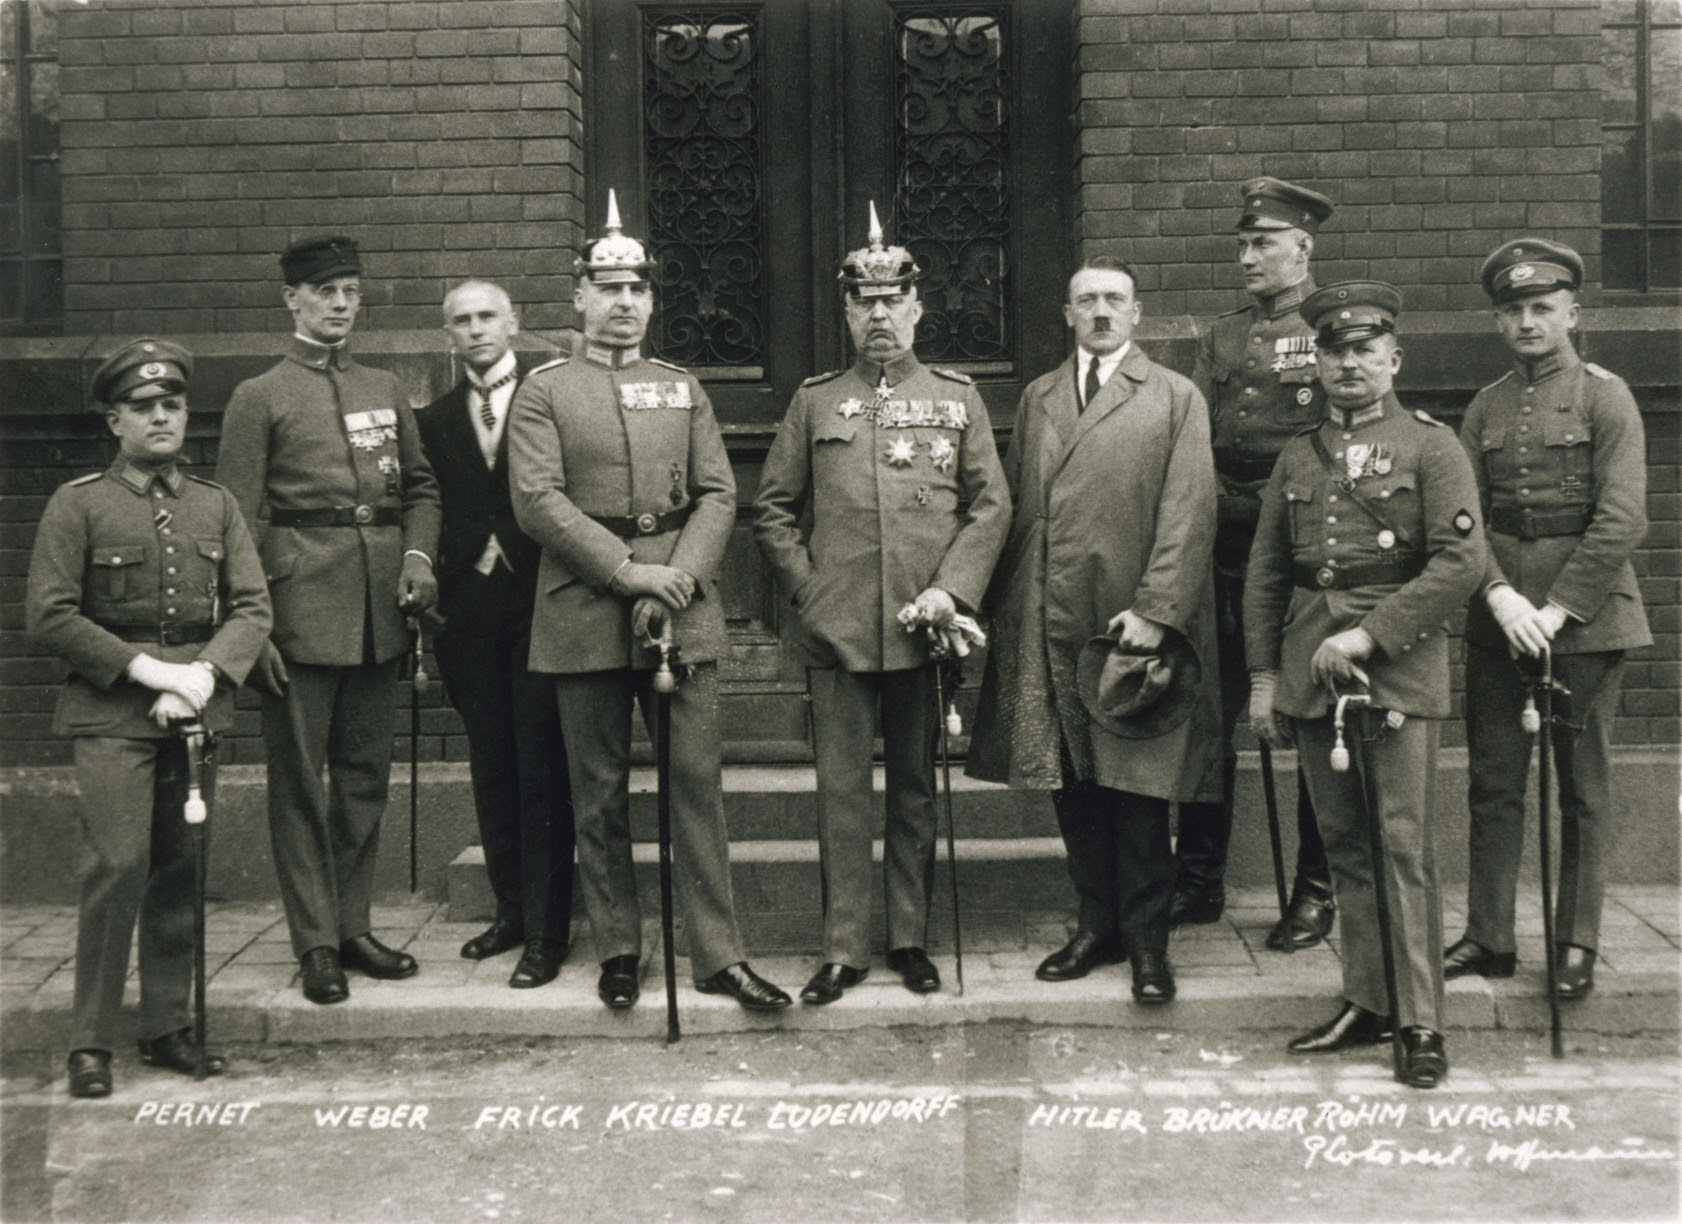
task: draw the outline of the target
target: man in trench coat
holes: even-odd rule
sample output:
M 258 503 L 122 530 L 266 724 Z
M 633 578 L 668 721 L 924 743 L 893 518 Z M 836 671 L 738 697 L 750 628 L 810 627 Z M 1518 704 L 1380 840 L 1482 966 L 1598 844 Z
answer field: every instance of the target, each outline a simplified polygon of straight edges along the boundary
M 1014 523 L 984 608 L 993 616 L 993 635 L 967 771 L 978 778 L 1051 791 L 1080 903 L 1077 931 L 1036 973 L 1044 981 L 1082 977 L 1097 965 L 1131 957 L 1134 998 L 1151 1003 L 1172 999 L 1174 984 L 1166 953 L 1175 865 L 1169 839 L 1169 801 L 1215 801 L 1220 795 L 1218 692 L 1211 571 L 1216 492 L 1205 401 L 1189 380 L 1152 362 L 1131 340 L 1140 312 L 1133 269 L 1123 261 L 1099 258 L 1082 267 L 1070 281 L 1065 317 L 1075 333 L 1077 352 L 1059 368 L 1030 384 L 1021 398 L 1004 464 L 1014 503 Z M 1200 659 L 1202 679 L 1191 717 L 1160 739 L 1126 739 L 1091 721 L 1077 693 L 1076 660 L 1089 638 L 1110 632 L 1134 649 L 1155 649 L 1169 630 L 1186 638 Z

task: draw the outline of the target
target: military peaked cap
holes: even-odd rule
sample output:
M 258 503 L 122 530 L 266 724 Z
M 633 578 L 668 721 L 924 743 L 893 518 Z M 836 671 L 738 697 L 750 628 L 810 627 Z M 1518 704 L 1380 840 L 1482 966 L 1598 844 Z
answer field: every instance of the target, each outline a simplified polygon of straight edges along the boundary
M 357 245 L 350 237 L 342 235 L 325 235 L 301 239 L 289 245 L 279 258 L 286 285 L 313 284 L 338 275 L 361 274 L 362 270 Z
M 1396 332 L 1396 319 L 1403 309 L 1401 292 L 1390 284 L 1374 281 L 1346 281 L 1320 288 L 1302 302 L 1298 312 L 1316 332 L 1316 341 L 1322 348 Z
M 1237 229 L 1266 229 L 1297 228 L 1313 234 L 1332 213 L 1335 206 L 1329 198 L 1310 189 L 1265 175 L 1242 184 L 1243 211 Z
M 175 394 L 184 390 L 193 370 L 193 355 L 181 345 L 159 339 L 145 338 L 126 344 L 106 358 L 94 372 L 91 387 L 93 397 L 106 406 Z
M 1497 304 L 1520 297 L 1546 293 L 1561 289 L 1579 289 L 1583 276 L 1583 261 L 1576 251 L 1563 244 L 1540 238 L 1526 237 L 1503 244 L 1484 261 L 1479 276 L 1486 293 Z

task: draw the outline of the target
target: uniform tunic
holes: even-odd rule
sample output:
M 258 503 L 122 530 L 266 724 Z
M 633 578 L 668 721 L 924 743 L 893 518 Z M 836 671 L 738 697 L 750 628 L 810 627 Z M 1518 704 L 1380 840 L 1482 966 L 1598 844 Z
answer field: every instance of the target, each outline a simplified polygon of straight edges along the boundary
M 1494 952 L 1515 950 L 1514 912 L 1532 737 L 1519 722 L 1528 689 L 1482 594 L 1503 580 L 1539 607 L 1552 600 L 1570 614 L 1550 645 L 1556 675 L 1569 690 L 1569 725 L 1553 728 L 1562 846 L 1555 935 L 1559 942 L 1593 948 L 1597 945 L 1604 884 L 1602 850 L 1612 810 L 1608 755 L 1624 651 L 1652 643 L 1630 557 L 1646 532 L 1644 435 L 1639 411 L 1623 380 L 1567 351 L 1520 367 L 1480 392 L 1468 409 L 1460 437 L 1474 464 L 1489 531 L 1490 559 L 1480 591 L 1467 608 L 1467 729 L 1470 758 L 1470 866 L 1467 937 Z
M 675 639 L 688 672 L 671 698 L 672 821 L 677 897 L 690 938 L 693 976 L 699 981 L 744 958 L 734 914 L 722 793 L 717 661 L 727 646 L 717 574 L 735 517 L 735 482 L 711 406 L 698 380 L 681 368 L 590 342 L 581 355 L 532 370 L 511 404 L 507 428 L 513 508 L 521 528 L 542 547 L 532 631 L 530 669 L 553 675 L 570 773 L 581 879 L 598 959 L 641 954 L 641 916 L 632 864 L 628 784 L 633 699 L 652 724 L 654 652 L 633 641 L 630 619 L 634 601 L 611 591 L 610 581 L 626 561 L 670 565 L 697 579 L 695 599 L 673 617 Z
M 796 611 L 786 627 L 793 650 L 806 663 L 813 708 L 825 925 L 823 961 L 863 968 L 869 963 L 871 841 L 876 826 L 870 764 L 879 718 L 886 765 L 884 883 L 888 949 L 926 946 L 929 892 L 935 838 L 934 749 L 940 722 L 925 633 L 907 633 L 896 613 L 932 585 L 971 609 L 979 604 L 1009 524 L 1009 498 L 984 403 L 967 376 L 927 369 L 909 351 L 883 364 L 860 357 L 850 369 L 809 380 L 796 393 L 765 462 L 756 502 L 756 536 L 778 584 Z
M 1217 640 L 1221 659 L 1222 802 L 1182 804 L 1176 851 L 1182 876 L 1209 884 L 1222 878 L 1233 816 L 1232 801 L 1236 764 L 1235 732 L 1247 709 L 1248 689 L 1243 632 L 1244 574 L 1260 508 L 1260 494 L 1285 443 L 1325 417 L 1325 399 L 1318 377 L 1313 330 L 1298 312 L 1302 301 L 1316 290 L 1311 278 L 1217 318 L 1200 340 L 1193 379 L 1209 404 L 1216 474 L 1220 485 L 1214 553 Z M 1297 875 L 1324 891 L 1331 885 L 1306 788 L 1299 780 Z
M 1266 487 L 1247 574 L 1245 633 L 1250 667 L 1277 671 L 1276 711 L 1290 718 L 1330 861 L 1343 929 L 1345 998 L 1382 1016 L 1390 1013 L 1383 975 L 1369 831 L 1375 818 L 1383 832 L 1401 1024 L 1441 1029 L 1441 918 L 1428 809 L 1439 720 L 1450 713 L 1446 623 L 1477 583 L 1487 561 L 1473 474 L 1450 430 L 1404 410 L 1391 394 L 1355 414 L 1336 414 L 1316 430 L 1334 465 L 1328 472 L 1306 432 L 1288 442 Z M 1371 710 L 1355 710 L 1345 733 L 1353 764 L 1346 774 L 1330 770 L 1332 693 L 1310 681 L 1309 661 L 1326 637 L 1363 627 L 1377 644 L 1372 656 L 1360 664 L 1370 678 Z M 1382 515 L 1382 523 L 1353 499 L 1350 487 Z
M 393 374 L 357 365 L 345 344 L 330 347 L 294 335 L 284 360 L 234 389 L 224 420 L 216 475 L 234 492 L 258 542 L 275 607 L 274 640 L 292 677 L 285 696 L 262 696 L 271 837 L 294 949 L 299 954 L 368 934 L 379 825 L 387 800 L 399 670 L 411 643 L 396 599 L 406 549 L 435 557 L 439 527 L 439 495 L 409 408 Z M 287 516 L 302 513 L 343 519 L 329 524 L 287 525 Z M 331 767 L 330 788 L 321 785 L 322 770 Z
M 113 1049 L 137 913 L 140 923 L 141 1034 L 150 1040 L 188 1025 L 193 911 L 192 844 L 182 815 L 186 777 L 185 742 L 147 717 L 158 693 L 125 678 L 129 663 L 141 652 L 174 664 L 206 659 L 225 677 L 202 714 L 207 729 L 222 730 L 231 724 L 232 693 L 259 653 L 273 620 L 260 562 L 234 499 L 226 490 L 170 467 L 155 471 L 120 456 L 104 474 L 73 481 L 53 494 L 38 526 L 28 579 L 27 622 L 34 640 L 67 662 L 71 670 L 55 713 L 55 731 L 75 737 L 80 823 L 78 854 L 81 897 L 71 1049 Z

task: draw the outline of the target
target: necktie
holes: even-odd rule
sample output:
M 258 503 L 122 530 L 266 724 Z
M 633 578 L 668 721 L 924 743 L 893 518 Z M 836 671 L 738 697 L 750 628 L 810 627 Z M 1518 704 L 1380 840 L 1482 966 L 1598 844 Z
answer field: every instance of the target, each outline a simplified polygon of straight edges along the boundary
M 494 432 L 497 421 L 491 398 L 495 391 L 514 382 L 518 372 L 515 368 L 494 382 L 485 386 L 474 385 L 473 389 L 480 399 L 479 416 L 486 430 Z
M 1097 355 L 1093 355 L 1087 369 L 1084 382 L 1082 408 L 1083 412 L 1098 393 L 1101 385 L 1098 371 L 1099 359 Z

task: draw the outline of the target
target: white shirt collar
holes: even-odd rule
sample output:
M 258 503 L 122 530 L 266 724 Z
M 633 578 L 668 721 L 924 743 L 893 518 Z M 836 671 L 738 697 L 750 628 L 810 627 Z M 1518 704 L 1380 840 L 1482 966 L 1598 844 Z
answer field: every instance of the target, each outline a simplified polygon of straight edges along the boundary
M 1129 340 L 1111 354 L 1099 356 L 1098 365 L 1100 384 L 1106 383 L 1125 358 L 1132 346 Z M 1084 383 L 1085 373 L 1095 355 L 1077 344 L 1077 378 Z
M 513 370 L 516 364 L 516 358 L 513 351 L 509 350 L 482 375 L 470 367 L 466 367 L 467 379 L 476 388 L 481 388 L 494 383 Z

